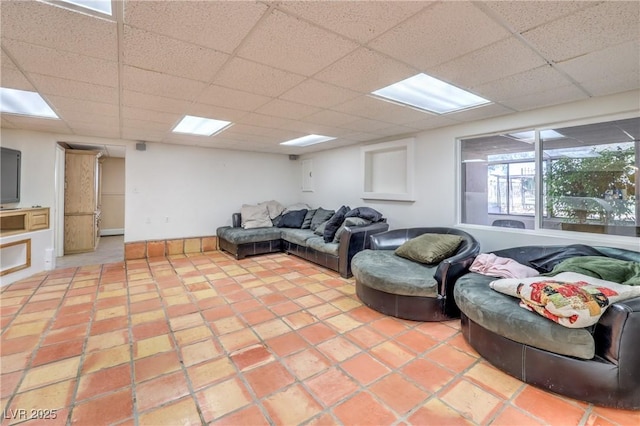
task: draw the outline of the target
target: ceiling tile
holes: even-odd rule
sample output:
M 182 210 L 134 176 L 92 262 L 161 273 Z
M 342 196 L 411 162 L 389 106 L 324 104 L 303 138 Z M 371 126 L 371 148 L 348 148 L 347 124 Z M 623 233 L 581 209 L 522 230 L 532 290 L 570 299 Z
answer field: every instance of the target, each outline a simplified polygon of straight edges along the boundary
M 495 13 L 511 28 L 515 31 L 520 33 L 546 23 L 575 12 L 581 9 L 592 6 L 596 2 L 589 2 L 581 0 L 573 1 L 552 1 L 546 2 L 542 5 L 536 1 L 485 1 L 480 3 Z
M 368 118 L 374 120 L 380 120 L 389 123 L 401 124 L 419 120 L 424 117 L 426 113 L 422 111 L 390 102 L 385 101 L 368 95 L 365 95 L 344 103 L 333 108 L 333 110 L 339 111 L 353 115 Z
M 227 54 L 135 28 L 125 25 L 124 30 L 123 53 L 124 63 L 135 67 L 199 81 L 209 82 L 229 57 Z
M 361 43 L 366 43 L 414 14 L 431 3 L 426 1 L 362 2 L 324 2 L 302 1 L 287 1 L 277 5 L 281 9 L 315 23 Z
M 466 122 L 501 116 L 512 113 L 515 110 L 498 104 L 491 104 L 483 106 L 474 108 L 454 113 L 448 114 L 448 116 L 454 120 Z
M 293 119 L 300 119 L 320 111 L 320 109 L 315 107 L 279 99 L 274 99 L 274 100 L 257 109 L 256 112 L 262 114 L 279 117 Z
M 503 100 L 536 93 L 567 85 L 570 81 L 557 71 L 550 66 L 545 66 L 527 71 L 485 84 L 471 88 L 471 91 L 489 100 L 496 102 L 500 102 Z
M 631 40 L 639 43 L 640 2 L 634 1 L 622 2 L 604 2 L 571 15 L 536 28 L 523 34 L 526 39 L 548 59 L 556 62 L 560 62 Z
M 119 139 L 120 137 L 119 127 L 113 127 L 105 125 L 95 124 L 89 125 L 72 125 L 70 126 L 74 134 L 86 136 L 94 136 L 98 137 L 107 138 Z
M 269 6 L 256 2 L 232 1 L 126 1 L 124 14 L 125 18 L 125 23 L 139 28 L 227 53 L 232 53 L 250 30 L 267 10 Z
M 166 132 L 141 128 L 136 125 L 136 127 L 122 127 L 122 138 L 130 140 L 151 141 L 158 142 L 163 140 L 166 134 Z
M 215 85 L 209 85 L 198 98 L 198 102 L 211 105 L 215 105 L 243 111 L 252 111 L 268 102 L 272 98 L 256 94 Z
M 220 120 L 235 122 L 245 116 L 248 112 L 223 107 L 198 103 L 193 103 L 188 106 L 185 111 L 185 115 L 192 115 L 200 117 L 210 118 Z
M 407 66 L 399 62 L 366 48 L 361 48 L 315 75 L 314 78 L 342 87 L 359 91 L 363 93 L 368 93 L 409 77 L 417 74 L 417 70 Z
M 428 8 L 371 42 L 369 46 L 421 69 L 426 69 L 463 55 L 509 36 L 509 32 L 477 8 L 470 2 L 440 2 Z
M 427 70 L 428 74 L 462 88 L 468 88 L 499 79 L 545 65 L 545 60 L 516 37 L 510 37 L 448 62 Z
M 261 95 L 276 97 L 298 84 L 304 79 L 304 77 L 264 65 L 259 64 L 240 58 L 232 58 L 222 70 L 213 83 L 234 89 L 242 90 Z
M 41 94 L 63 96 L 69 98 L 106 103 L 116 104 L 119 102 L 118 89 L 114 87 L 86 83 L 78 81 L 58 78 L 40 74 L 30 73 L 30 77 Z
M 637 90 L 640 85 L 640 75 L 637 71 L 625 74 L 618 74 L 612 77 L 605 78 L 581 82 L 581 84 L 588 92 L 594 96 L 601 96 L 624 92 L 626 91 Z
M 66 114 L 77 117 L 78 115 L 89 114 L 111 117 L 119 117 L 119 110 L 117 105 L 83 100 L 75 99 L 54 95 L 48 95 L 47 99 L 62 119 L 67 118 Z
M 123 72 L 123 87 L 129 89 L 153 95 L 186 100 L 190 100 L 197 96 L 206 86 L 205 83 L 151 71 L 128 66 L 125 66 Z
M 379 137 L 394 136 L 398 136 L 399 138 L 411 135 L 415 135 L 416 129 L 404 126 L 398 125 L 391 125 L 391 126 L 379 129 L 371 132 Z
M 312 79 L 308 79 L 299 84 L 299 85 L 284 93 L 280 98 L 308 105 L 324 108 L 328 108 L 354 98 L 362 95 L 360 93 Z
M 129 107 L 122 107 L 122 119 L 148 121 L 160 123 L 171 126 L 178 122 L 181 118 L 180 114 L 171 113 L 155 111 L 145 109 Z
M 381 121 L 366 119 L 368 118 L 361 118 L 357 120 L 346 124 L 341 127 L 348 129 L 360 132 L 368 132 L 372 133 L 377 130 L 385 128 L 390 126 L 390 123 Z
M 620 74 L 629 74 L 634 73 L 640 77 L 640 44 L 636 41 L 629 42 L 591 53 L 566 61 L 558 63 L 556 66 L 568 74 L 578 82 L 596 80 L 611 79 L 615 81 L 614 77 Z M 598 66 L 603 63 L 609 65 L 605 67 Z
M 63 120 L 55 119 L 47 119 L 16 115 L 7 115 L 6 118 L 18 128 L 46 132 L 67 133 L 71 133 L 70 129 Z
M 20 71 L 14 68 L 5 68 L 3 65 L 0 75 L 0 86 L 5 88 L 9 88 L 21 90 L 32 91 L 37 91 L 34 87 Z
M 118 87 L 118 69 L 117 62 L 56 50 L 31 44 L 3 39 L 2 46 L 12 55 L 23 70 L 28 73 L 32 72 L 72 80 L 76 80 L 88 83 L 97 84 L 113 87 Z
M 502 104 L 517 111 L 523 111 L 533 109 L 544 106 L 566 103 L 588 98 L 588 96 L 574 85 L 564 85 L 566 86 L 556 87 L 550 90 L 542 91 L 538 91 L 521 96 L 517 96 L 501 101 Z
M 418 130 L 427 130 L 434 129 L 440 127 L 444 127 L 452 125 L 459 123 L 459 122 L 452 118 L 451 115 L 444 116 L 434 115 L 427 115 L 424 119 L 404 124 L 405 128 L 406 127 L 414 128 Z
M 6 115 L 3 114 L 0 118 L 0 127 L 3 128 L 12 129 L 17 127 L 12 123 L 11 122 Z
M 156 121 L 141 120 L 135 119 L 124 118 L 122 124 L 123 129 L 127 128 L 129 129 L 138 128 L 145 131 L 158 132 L 165 134 L 171 132 L 174 123 L 160 123 Z
M 334 127 L 335 126 L 340 127 L 344 125 L 355 121 L 362 117 L 360 117 L 344 113 L 338 111 L 328 110 L 324 110 L 306 117 L 304 121 L 318 124 L 330 127 Z
M 111 128 L 117 131 L 120 126 L 120 121 L 118 116 L 109 116 L 93 113 L 83 113 L 72 112 L 65 115 L 64 120 L 70 127 L 74 129 L 78 127 L 87 128 L 91 127 L 100 128 Z
M 306 121 L 298 121 L 294 122 L 287 126 L 286 125 L 286 129 L 299 133 L 303 135 L 313 134 L 329 136 L 334 137 L 338 137 L 352 132 L 351 130 L 337 127 L 333 126 L 326 126 L 304 120 Z M 357 119 L 356 116 L 352 118 Z
M 309 76 L 324 68 L 358 47 L 355 43 L 318 27 L 275 10 L 259 24 L 242 46 L 238 52 L 239 56 L 291 72 Z
M 122 105 L 132 107 L 162 112 L 182 114 L 190 104 L 190 101 L 170 98 L 138 92 L 131 90 L 123 90 L 122 101 Z
M 2 16 L 1 34 L 3 39 L 9 39 L 22 41 L 63 51 L 114 61 L 118 59 L 117 48 L 116 23 L 113 21 L 74 11 L 49 3 L 37 1 L 2 1 L 0 5 L 0 12 Z

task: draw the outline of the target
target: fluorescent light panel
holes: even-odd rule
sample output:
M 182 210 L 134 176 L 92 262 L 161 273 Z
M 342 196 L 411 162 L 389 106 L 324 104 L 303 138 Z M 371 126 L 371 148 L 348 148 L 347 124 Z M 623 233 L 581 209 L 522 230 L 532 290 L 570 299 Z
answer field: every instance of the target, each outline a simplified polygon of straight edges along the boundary
M 319 143 L 325 142 L 336 139 L 335 137 L 331 137 L 320 135 L 311 134 L 306 136 L 294 139 L 287 141 L 281 143 L 281 145 L 296 146 L 307 146 Z
M 531 131 L 526 131 L 513 133 L 509 133 L 508 136 L 519 140 L 523 142 L 532 143 L 535 141 L 535 134 L 533 130 Z M 548 140 L 564 138 L 565 136 L 556 131 L 552 129 L 548 129 L 546 130 L 540 130 L 540 136 L 541 140 Z
M 231 125 L 231 122 L 206 118 L 186 115 L 171 132 L 178 133 L 189 134 L 203 136 L 210 136 L 218 132 Z
M 491 103 L 490 101 L 423 73 L 421 73 L 404 80 L 373 92 L 372 94 L 381 98 L 438 114 L 445 114 L 483 105 Z
M 61 2 L 66 3 L 72 4 L 80 7 L 106 14 L 112 16 L 112 4 L 111 0 L 60 0 Z
M 4 113 L 17 114 L 43 118 L 47 118 L 60 119 L 42 97 L 37 92 L 25 91 L 16 89 L 4 88 L 0 87 L 0 111 Z

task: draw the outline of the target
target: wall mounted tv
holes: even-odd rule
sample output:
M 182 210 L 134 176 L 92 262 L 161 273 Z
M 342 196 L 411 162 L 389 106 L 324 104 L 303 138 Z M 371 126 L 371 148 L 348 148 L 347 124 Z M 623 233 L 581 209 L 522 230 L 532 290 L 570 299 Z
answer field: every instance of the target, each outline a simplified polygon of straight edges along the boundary
M 0 204 L 11 203 L 16 203 L 20 201 L 20 188 L 21 166 L 21 152 L 19 151 L 3 147 L 0 147 Z

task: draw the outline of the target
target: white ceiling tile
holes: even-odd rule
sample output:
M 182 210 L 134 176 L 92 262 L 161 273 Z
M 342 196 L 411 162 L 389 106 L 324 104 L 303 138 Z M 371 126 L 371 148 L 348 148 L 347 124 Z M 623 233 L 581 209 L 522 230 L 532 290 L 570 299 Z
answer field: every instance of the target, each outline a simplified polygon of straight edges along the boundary
M 124 63 L 135 67 L 199 81 L 209 82 L 229 57 L 227 54 L 192 44 L 125 25 L 124 30 L 123 53 Z
M 360 93 L 312 79 L 308 79 L 283 94 L 280 98 L 296 102 L 303 104 L 310 105 L 322 108 L 328 108 L 354 98 L 362 95 Z
M 144 129 L 137 126 L 135 127 L 122 127 L 122 137 L 125 139 L 131 140 L 152 141 L 157 142 L 162 141 L 167 132 L 148 129 Z
M 228 62 L 216 79 L 214 83 L 218 85 L 266 96 L 276 97 L 298 84 L 305 79 L 303 76 L 298 75 L 253 62 L 240 58 L 235 58 Z
M 125 106 L 150 110 L 171 113 L 182 114 L 190 104 L 190 101 L 170 98 L 143 93 L 130 90 L 123 90 L 122 101 L 122 105 Z
M 451 115 L 442 116 L 436 115 L 427 115 L 426 117 L 420 120 L 413 122 L 403 124 L 406 127 L 414 128 L 418 130 L 428 130 L 453 125 L 459 123 L 459 122 L 452 118 Z
M 366 48 L 361 48 L 345 57 L 314 76 L 316 79 L 330 83 L 335 85 L 364 93 L 368 93 L 409 77 L 415 75 L 418 71 L 399 62 Z
M 448 62 L 427 70 L 428 74 L 462 88 L 468 88 L 499 79 L 545 65 L 544 59 L 537 54 L 516 37 L 510 37 Z
M 640 79 L 640 44 L 634 41 L 632 41 L 574 58 L 557 64 L 556 66 L 568 74 L 574 79 L 579 82 L 597 80 L 612 79 L 615 85 L 615 76 L 622 74 L 630 74 L 635 73 Z M 598 66 L 601 64 L 609 64 L 605 67 Z
M 393 125 L 388 127 L 382 128 L 371 132 L 380 137 L 393 136 L 403 137 L 411 135 L 417 133 L 416 129 L 404 126 L 398 125 Z
M 494 12 L 516 32 L 522 32 L 567 15 L 595 4 L 597 2 L 589 2 L 581 0 L 573 1 L 549 1 L 542 4 L 537 1 L 488 1 L 480 3 Z
M 119 103 L 118 89 L 114 87 L 86 83 L 74 80 L 63 79 L 45 75 L 30 73 L 30 77 L 41 94 L 63 96 L 69 98 L 115 104 Z
M 324 125 L 311 122 L 304 120 L 306 121 L 297 121 L 292 123 L 285 128 L 303 135 L 313 134 L 329 136 L 334 137 L 338 137 L 352 132 L 351 130 L 337 127 L 333 126 L 324 126 Z
M 605 78 L 586 81 L 581 82 L 581 84 L 588 92 L 594 96 L 603 96 L 627 91 L 636 90 L 640 87 L 640 74 L 637 72 L 630 72 L 632 73 L 620 74 Z
M 5 117 L 18 128 L 46 132 L 67 133 L 71 133 L 71 130 L 63 120 L 55 119 L 48 119 L 28 117 L 29 116 L 11 115 L 9 114 Z
M 116 139 L 120 138 L 119 127 L 114 127 L 95 124 L 90 125 L 71 125 L 71 130 L 76 134 L 86 136 L 93 136 L 105 138 L 111 138 Z
M 342 137 L 343 140 L 348 140 L 358 142 L 371 142 L 381 138 L 380 136 L 373 133 L 359 132 L 353 132 L 355 133 L 350 133 Z
M 0 127 L 3 128 L 12 129 L 16 128 L 16 125 L 11 122 L 8 118 L 8 117 L 3 114 L 0 118 Z
M 209 85 L 198 98 L 198 102 L 206 104 L 220 106 L 243 111 L 252 111 L 268 102 L 272 98 L 265 96 L 215 85 Z
M 235 122 L 245 116 L 248 112 L 217 106 L 198 103 L 193 103 L 188 106 L 185 111 L 185 115 L 192 115 L 200 117 L 210 118 L 219 120 Z
M 371 47 L 421 69 L 425 69 L 453 59 L 490 44 L 509 36 L 509 32 L 477 8 L 470 2 L 440 2 L 424 10 L 370 43 Z
M 76 80 L 88 83 L 117 87 L 118 83 L 118 69 L 117 62 L 108 61 L 101 59 L 77 54 L 10 40 L 3 40 L 3 48 L 7 49 L 26 73 L 32 72 L 72 80 Z
M 570 81 L 557 71 L 550 66 L 545 66 L 514 75 L 498 80 L 471 88 L 471 91 L 491 101 L 497 102 L 501 102 L 502 100 L 536 93 L 567 85 Z
M 288 71 L 309 76 L 324 68 L 358 47 L 356 43 L 281 12 L 274 10 L 268 17 L 260 22 L 242 46 L 238 52 L 238 56 Z
M 31 91 L 35 91 L 35 88 L 19 70 L 14 68 L 5 68 L 3 65 L 0 75 L 0 86 L 2 87 L 22 90 Z
M 466 122 L 501 116 L 512 113 L 515 110 L 498 104 L 490 104 L 454 113 L 448 114 L 449 117 L 458 121 Z
M 64 120 L 71 128 L 75 128 L 79 127 L 86 128 L 92 127 L 99 128 L 111 128 L 118 130 L 120 126 L 120 121 L 118 116 L 109 116 L 93 113 L 71 112 L 65 115 Z
M 524 111 L 552 105 L 566 103 L 583 99 L 587 99 L 587 95 L 574 85 L 564 85 L 566 86 L 556 87 L 551 90 L 539 91 L 516 97 L 505 99 L 500 103 L 506 106 L 512 108 L 517 111 Z
M 229 53 L 233 52 L 268 8 L 265 4 L 255 2 L 233 1 L 126 1 L 124 15 L 126 24 L 181 40 Z
M 65 119 L 67 114 L 76 117 L 79 115 L 88 114 L 92 114 L 109 117 L 119 117 L 119 110 L 117 105 L 69 98 L 55 95 L 47 95 L 46 97 L 54 109 L 58 112 L 60 117 Z
M 123 72 L 123 87 L 128 89 L 153 95 L 185 100 L 191 100 L 199 94 L 206 87 L 205 83 L 151 71 L 128 66 L 125 66 Z
M 0 50 L 0 64 L 3 71 L 6 69 L 9 70 L 18 70 L 17 66 L 13 61 L 6 53 L 3 49 L 1 52 Z
M 368 118 L 361 118 L 357 120 L 346 124 L 341 127 L 359 132 L 364 132 L 373 133 L 377 130 L 385 128 L 390 126 L 390 123 L 381 121 L 366 119 Z
M 324 2 L 302 1 L 287 1 L 277 5 L 282 9 L 331 30 L 362 43 L 368 42 L 414 14 L 432 2 L 425 1 L 400 1 L 386 2 L 382 1 L 366 2 Z
M 114 61 L 118 59 L 117 50 L 116 23 L 113 21 L 59 7 L 50 3 L 35 1 L 2 1 L 0 5 L 0 11 L 2 15 L 2 23 L 1 30 L 2 38 L 22 41 L 63 51 Z
M 270 102 L 257 109 L 256 112 L 262 114 L 279 117 L 293 119 L 300 119 L 320 111 L 319 108 L 279 99 L 275 99 Z
M 332 110 L 324 110 L 314 114 L 313 114 L 305 118 L 305 121 L 322 125 L 329 127 L 335 126 L 340 127 L 348 123 L 354 122 L 362 117 L 360 117 Z
M 640 43 L 640 2 L 634 1 L 620 2 L 603 2 L 593 7 L 588 8 L 566 17 L 541 26 L 524 33 L 523 36 L 548 59 L 556 62 L 560 62 L 631 40 Z
M 409 107 L 403 106 L 366 95 L 364 95 L 352 100 L 344 103 L 333 108 L 334 110 L 375 120 L 380 120 L 389 123 L 402 124 L 408 122 L 419 120 L 424 117 L 426 113 Z
M 140 120 L 136 119 L 124 118 L 122 122 L 123 131 L 125 128 L 130 129 L 137 128 L 144 131 L 156 132 L 164 134 L 170 132 L 176 123 L 160 123 L 156 121 Z
M 138 120 L 155 122 L 171 126 L 178 122 L 183 117 L 179 114 L 155 111 L 145 109 L 129 107 L 122 107 L 122 118 L 129 120 Z

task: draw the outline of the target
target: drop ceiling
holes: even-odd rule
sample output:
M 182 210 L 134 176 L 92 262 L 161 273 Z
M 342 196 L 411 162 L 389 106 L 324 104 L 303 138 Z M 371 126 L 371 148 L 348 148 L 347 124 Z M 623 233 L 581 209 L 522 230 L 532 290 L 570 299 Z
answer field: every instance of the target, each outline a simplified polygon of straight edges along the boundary
M 640 2 L 536 1 L 467 2 L 389 1 L 294 2 L 204 1 L 114 1 L 114 17 L 74 11 L 58 2 L 1 1 L 1 86 L 40 92 L 61 119 L 49 120 L 2 114 L 2 128 L 27 129 L 61 134 L 267 152 L 295 154 L 412 134 L 425 130 L 631 90 L 640 89 Z M 491 105 L 463 112 L 437 116 L 370 97 L 370 92 L 421 72 L 426 73 L 493 101 Z M 171 130 L 185 114 L 231 121 L 235 125 L 211 138 L 172 134 Z M 337 138 L 329 142 L 302 148 L 279 145 L 284 141 L 316 133 Z

